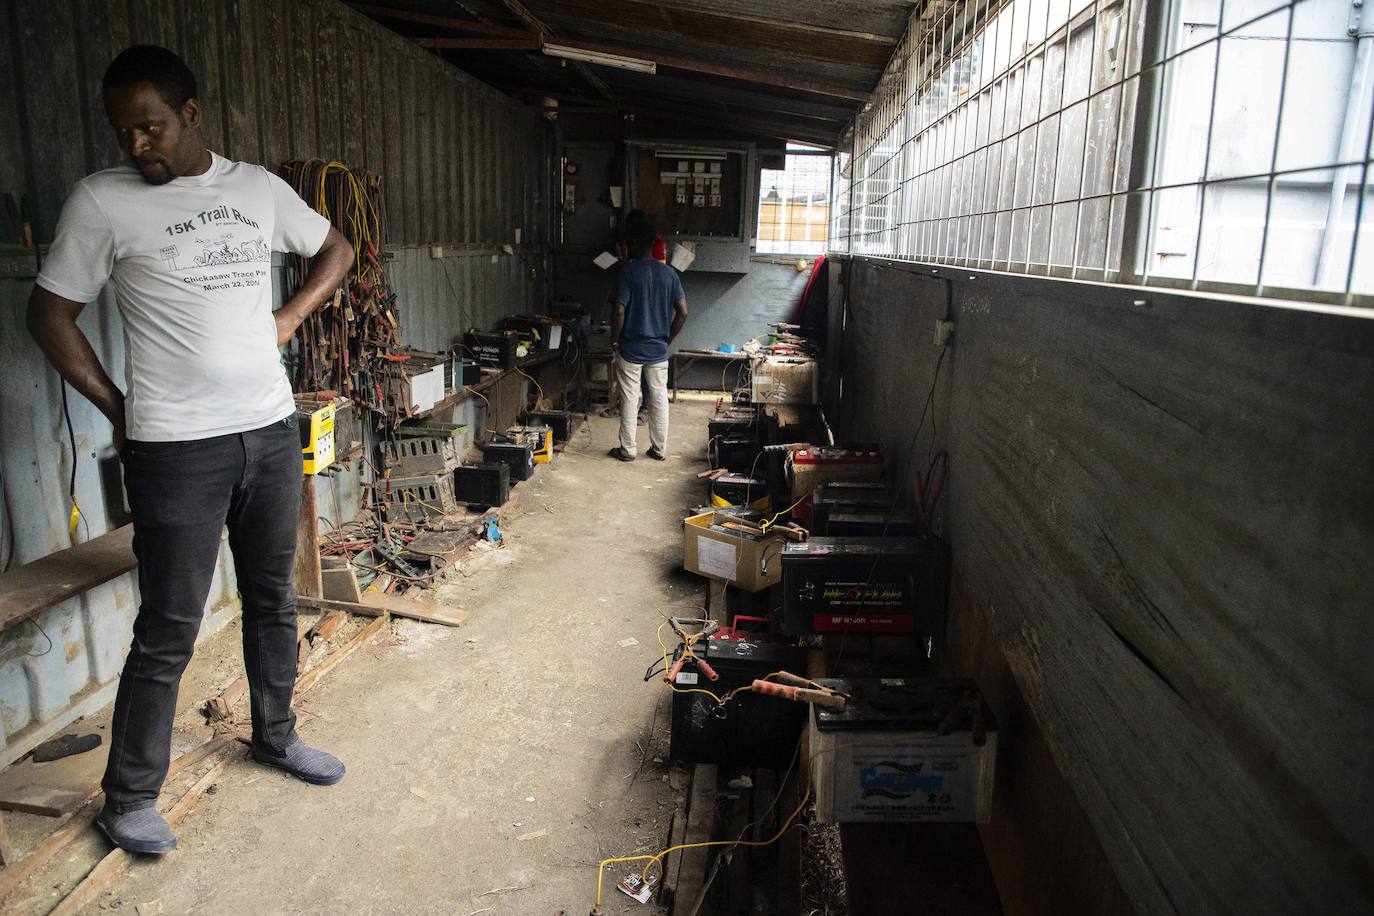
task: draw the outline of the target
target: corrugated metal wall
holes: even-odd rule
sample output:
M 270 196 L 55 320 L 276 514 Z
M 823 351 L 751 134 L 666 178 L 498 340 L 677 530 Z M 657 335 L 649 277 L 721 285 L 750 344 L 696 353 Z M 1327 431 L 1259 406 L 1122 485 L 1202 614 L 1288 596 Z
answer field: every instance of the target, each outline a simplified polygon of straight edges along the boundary
M 383 176 L 388 210 L 389 276 L 397 292 L 407 342 L 438 350 L 461 331 L 546 302 L 555 137 L 550 126 L 507 98 L 333 0 L 112 0 L 4 0 L 0 28 L 0 190 L 22 203 L 40 247 L 49 241 L 63 200 L 74 183 L 88 173 L 117 163 L 120 156 L 100 103 L 99 78 L 114 53 L 133 43 L 160 43 L 182 54 L 199 77 L 208 145 L 227 157 L 275 166 L 296 158 L 337 159 Z M 18 564 L 68 546 L 66 521 L 71 457 L 62 416 L 60 385 L 24 329 L 23 313 L 35 270 L 35 254 L 0 241 L 0 462 L 14 525 L 0 520 L 0 559 L 12 537 Z M 0 634 L 0 765 L 110 698 L 138 599 L 132 574 Z M 120 523 L 122 500 L 107 422 L 77 394 L 70 401 L 78 457 L 77 494 L 87 518 L 79 538 L 95 537 Z M 124 346 L 119 313 L 107 293 L 83 313 L 81 324 L 113 379 L 123 380 Z M 211 594 L 207 633 L 237 611 L 231 561 L 225 549 Z M 321 513 L 349 517 L 358 504 L 356 474 L 319 482 Z M 431 257 L 430 245 L 444 246 L 442 258 Z

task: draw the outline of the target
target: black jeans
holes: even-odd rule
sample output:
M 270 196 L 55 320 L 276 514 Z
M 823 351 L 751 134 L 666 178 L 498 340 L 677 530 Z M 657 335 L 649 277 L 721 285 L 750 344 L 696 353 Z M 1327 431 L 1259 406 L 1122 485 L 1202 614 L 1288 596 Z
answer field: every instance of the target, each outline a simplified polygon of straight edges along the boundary
M 297 671 L 297 616 L 293 577 L 297 514 L 302 482 L 301 447 L 294 415 L 258 430 L 197 440 L 170 442 L 129 442 L 123 455 L 125 483 L 133 518 L 141 604 L 115 702 L 108 766 L 102 783 L 108 805 L 121 813 L 155 804 L 169 767 L 171 734 L 181 676 L 192 655 L 217 562 L 223 528 L 227 525 L 242 604 L 244 662 L 250 686 L 252 733 L 256 746 L 278 752 L 293 740 L 295 719 L 290 707 Z

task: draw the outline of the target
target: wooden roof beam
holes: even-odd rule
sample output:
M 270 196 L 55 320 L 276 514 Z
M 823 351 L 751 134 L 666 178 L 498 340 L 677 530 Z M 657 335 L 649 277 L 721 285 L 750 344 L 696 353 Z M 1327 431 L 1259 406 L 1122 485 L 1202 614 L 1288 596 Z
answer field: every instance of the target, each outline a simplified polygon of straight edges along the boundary
M 350 6 L 357 11 L 374 18 L 381 18 L 434 26 L 455 31 L 463 31 L 511 39 L 522 39 L 537 38 L 536 34 L 528 30 L 450 17 L 415 12 L 372 4 L 350 2 Z
M 843 99 L 852 102 L 864 102 L 868 100 L 870 92 L 837 86 L 814 80 L 790 77 L 763 70 L 756 70 L 687 59 L 643 49 L 574 39 L 558 38 L 557 44 L 588 51 L 653 60 L 659 67 L 713 75 L 744 82 L 776 86 L 823 97 Z M 411 40 L 422 47 L 435 48 L 464 47 L 454 43 L 466 40 L 447 38 L 419 38 Z

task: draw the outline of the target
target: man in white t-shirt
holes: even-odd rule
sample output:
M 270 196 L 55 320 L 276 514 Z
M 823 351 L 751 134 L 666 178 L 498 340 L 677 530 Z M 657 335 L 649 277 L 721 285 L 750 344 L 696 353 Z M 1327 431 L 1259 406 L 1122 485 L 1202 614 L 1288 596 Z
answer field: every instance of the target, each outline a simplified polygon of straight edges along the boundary
M 309 314 L 333 294 L 354 261 L 350 243 L 284 182 L 260 166 L 226 160 L 204 148 L 194 75 L 174 53 L 154 46 L 135 46 L 117 56 L 102 78 L 104 108 L 129 163 L 79 181 L 63 207 L 56 234 L 28 304 L 29 329 L 62 377 L 98 407 L 112 422 L 133 517 L 141 603 L 115 703 L 100 825 L 116 845 L 134 852 L 163 853 L 175 847 L 175 837 L 154 807 L 168 768 L 179 679 L 193 652 L 226 525 L 241 597 L 245 664 L 250 685 L 253 757 L 314 784 L 333 784 L 345 771 L 339 760 L 300 742 L 290 706 L 296 675 L 297 627 L 292 575 L 302 466 L 294 403 L 278 350 Z M 75 320 L 108 284 L 123 316 L 127 360 L 124 392 L 111 381 Z M 314 259 L 302 287 L 283 307 L 272 311 L 272 251 L 291 252 Z

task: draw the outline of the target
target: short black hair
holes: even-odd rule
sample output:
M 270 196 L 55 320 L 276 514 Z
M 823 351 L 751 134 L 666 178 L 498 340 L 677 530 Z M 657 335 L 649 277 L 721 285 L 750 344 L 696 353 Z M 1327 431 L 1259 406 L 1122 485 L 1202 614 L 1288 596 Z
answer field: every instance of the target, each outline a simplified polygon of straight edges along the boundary
M 179 56 L 166 48 L 154 45 L 135 45 L 124 50 L 109 64 L 102 79 L 102 90 L 150 82 L 170 108 L 177 112 L 190 99 L 199 97 L 195 75 Z
M 626 228 L 626 239 L 630 255 L 634 258 L 645 258 L 649 256 L 657 237 L 657 230 L 649 217 L 645 216 Z

